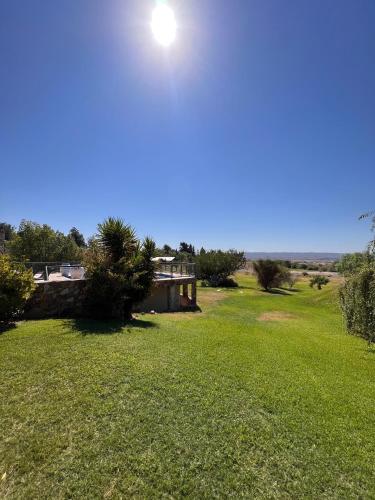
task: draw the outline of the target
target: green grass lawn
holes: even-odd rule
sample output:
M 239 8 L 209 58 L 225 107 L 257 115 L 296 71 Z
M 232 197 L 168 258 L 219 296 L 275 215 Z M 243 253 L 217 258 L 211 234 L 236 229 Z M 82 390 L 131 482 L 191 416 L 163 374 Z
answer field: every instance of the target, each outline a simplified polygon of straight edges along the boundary
M 202 312 L 139 316 L 132 327 L 73 320 L 27 321 L 0 336 L 1 401 L 0 418 L 0 498 L 151 498 L 162 497 L 221 498 L 225 497 L 270 498 L 375 498 L 375 355 L 363 340 L 348 336 L 344 331 L 333 283 L 321 291 L 312 290 L 304 283 L 296 285 L 299 290 L 289 294 L 267 294 L 258 290 L 252 278 L 243 276 L 240 289 L 229 291 L 198 289 Z

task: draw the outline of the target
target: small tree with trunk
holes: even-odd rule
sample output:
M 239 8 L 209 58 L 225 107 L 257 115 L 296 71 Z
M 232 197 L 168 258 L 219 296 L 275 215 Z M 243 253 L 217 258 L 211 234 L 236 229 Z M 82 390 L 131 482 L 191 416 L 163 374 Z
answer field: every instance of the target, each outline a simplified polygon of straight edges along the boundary
M 269 291 L 273 288 L 281 286 L 283 282 L 287 281 L 289 277 L 289 271 L 281 266 L 277 261 L 268 259 L 264 260 L 260 260 L 253 262 L 253 266 L 254 270 L 258 283 L 264 290 Z
M 312 289 L 315 285 L 319 291 L 320 290 L 322 289 L 322 286 L 326 285 L 331 281 L 326 276 L 318 275 L 314 275 L 310 280 L 310 286 Z

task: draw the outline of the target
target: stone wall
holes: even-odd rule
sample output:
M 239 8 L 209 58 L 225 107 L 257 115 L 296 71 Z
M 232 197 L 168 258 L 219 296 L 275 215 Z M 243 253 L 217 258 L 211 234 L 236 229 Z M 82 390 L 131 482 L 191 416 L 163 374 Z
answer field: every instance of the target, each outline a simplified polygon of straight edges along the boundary
M 36 283 L 36 289 L 32 296 L 26 304 L 24 317 L 27 319 L 37 319 L 55 317 L 85 317 L 85 312 L 83 306 L 87 281 L 83 280 L 45 281 Z M 141 304 L 137 304 L 134 309 L 136 311 L 149 312 L 153 310 L 157 312 L 178 311 L 183 307 L 196 305 L 196 280 L 183 278 L 182 279 L 156 280 L 151 290 L 150 296 L 144 300 Z M 192 297 L 190 300 L 187 294 L 187 288 L 189 283 L 192 288 Z M 182 285 L 184 294 L 180 297 L 180 291 Z
M 36 284 L 36 289 L 32 296 L 26 304 L 25 313 L 25 318 L 30 319 L 36 319 L 52 317 L 76 317 L 84 315 L 83 306 L 83 301 L 85 294 L 86 284 L 86 280 L 75 280 L 73 281 L 63 281 L 41 282 Z

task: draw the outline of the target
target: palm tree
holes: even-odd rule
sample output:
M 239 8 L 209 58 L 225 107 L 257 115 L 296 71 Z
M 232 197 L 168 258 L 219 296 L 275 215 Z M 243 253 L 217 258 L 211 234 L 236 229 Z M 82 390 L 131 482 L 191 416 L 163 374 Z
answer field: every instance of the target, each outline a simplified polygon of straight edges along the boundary
M 147 236 L 142 242 L 137 237 L 135 231 L 130 225 L 125 224 L 123 220 L 110 217 L 98 226 L 98 235 L 92 243 L 88 253 L 87 274 L 90 279 L 88 289 L 88 305 L 92 315 L 104 318 L 108 318 L 121 315 L 125 321 L 130 318 L 134 303 L 140 302 L 149 294 L 154 276 L 154 265 L 151 259 L 155 251 L 155 242 Z
M 98 225 L 99 241 L 105 250 L 111 258 L 114 263 L 125 257 L 131 257 L 134 253 L 138 251 L 139 241 L 133 228 L 129 225 L 125 224 L 123 220 L 121 219 L 109 217 L 102 223 Z

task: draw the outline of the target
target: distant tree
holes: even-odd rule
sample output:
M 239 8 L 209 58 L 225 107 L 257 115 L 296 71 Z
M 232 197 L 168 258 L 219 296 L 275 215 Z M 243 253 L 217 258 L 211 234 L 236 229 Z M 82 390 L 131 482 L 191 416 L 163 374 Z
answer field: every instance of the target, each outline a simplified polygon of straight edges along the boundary
M 290 260 L 277 260 L 274 262 L 276 262 L 282 266 L 282 267 L 290 269 L 291 267 L 292 269 L 292 264 Z
M 236 286 L 236 283 L 232 280 L 228 280 L 228 277 L 232 275 L 237 271 L 246 266 L 246 260 L 243 252 L 239 252 L 232 250 L 226 252 L 219 250 L 212 250 L 210 251 L 201 252 L 196 257 L 195 261 L 197 266 L 197 277 L 206 282 L 210 286 Z
M 331 281 L 326 276 L 318 275 L 314 275 L 310 280 L 310 286 L 312 289 L 315 285 L 320 291 L 322 288 L 322 286 L 326 285 Z
M 70 237 L 65 235 L 61 232 L 53 230 L 51 227 L 45 224 L 41 225 L 34 222 L 23 220 L 20 225 L 18 230 L 16 236 L 11 239 L 8 246 L 9 252 L 14 259 L 19 261 L 26 260 L 37 262 L 77 261 L 81 259 L 82 251 Z
M 273 288 L 281 286 L 288 278 L 288 270 L 280 265 L 277 261 L 268 259 L 264 260 L 253 261 L 253 265 L 254 271 L 256 275 L 258 283 L 264 290 L 268 291 Z
M 200 252 L 199 250 L 199 255 L 201 255 L 202 253 L 202 255 L 206 253 L 206 249 L 205 251 L 204 247 L 201 247 Z
M 85 239 L 82 233 L 80 233 L 78 229 L 75 227 L 74 227 L 70 229 L 69 233 L 69 237 L 75 242 L 78 247 L 82 248 L 86 247 L 86 244 Z
M 9 241 L 10 240 L 14 237 L 16 233 L 15 231 L 15 227 L 5 222 L 0 222 L 0 232 L 4 232 L 5 236 L 5 241 Z
M 162 249 L 163 254 L 166 256 L 171 256 L 174 252 L 174 251 L 171 246 L 170 246 L 167 244 L 165 244 Z
M 179 252 L 182 253 L 190 254 L 194 256 L 195 254 L 195 249 L 193 245 L 185 242 L 180 242 Z

